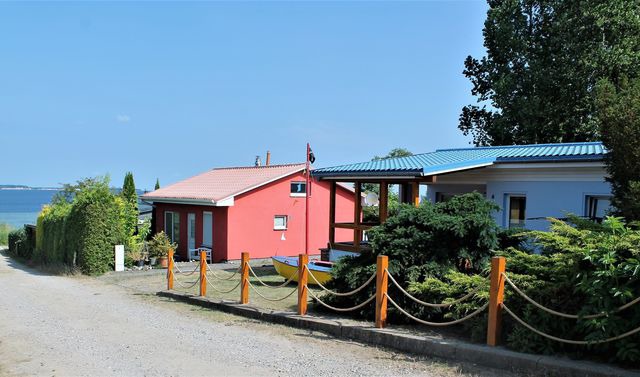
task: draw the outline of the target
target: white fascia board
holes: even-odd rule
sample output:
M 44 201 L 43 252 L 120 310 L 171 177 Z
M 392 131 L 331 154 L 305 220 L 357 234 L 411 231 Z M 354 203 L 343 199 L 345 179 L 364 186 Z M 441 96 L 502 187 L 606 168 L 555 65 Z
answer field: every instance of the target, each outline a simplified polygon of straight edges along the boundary
M 154 197 L 143 197 L 142 200 L 147 202 L 156 203 L 181 204 L 199 205 L 206 206 L 218 206 L 218 203 L 212 200 L 200 199 L 184 199 L 176 198 Z
M 474 165 L 470 165 L 462 167 L 446 169 L 433 171 L 430 171 L 427 173 L 422 174 L 425 176 L 430 176 L 446 174 L 460 172 L 482 168 L 493 165 L 495 163 L 491 162 L 485 162 L 483 163 L 476 164 Z

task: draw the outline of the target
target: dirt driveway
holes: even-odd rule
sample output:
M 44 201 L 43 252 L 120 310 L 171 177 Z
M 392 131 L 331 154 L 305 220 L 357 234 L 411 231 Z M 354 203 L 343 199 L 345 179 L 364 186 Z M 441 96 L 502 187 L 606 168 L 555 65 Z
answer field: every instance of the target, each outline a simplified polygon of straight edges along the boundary
M 161 375 L 172 376 L 231 375 L 253 376 L 260 375 L 329 376 L 356 375 L 414 375 L 437 376 L 478 375 L 505 375 L 494 371 L 486 371 L 463 365 L 464 373 L 459 367 L 404 355 L 335 339 L 322 334 L 261 323 L 213 311 L 196 308 L 157 297 L 153 294 L 109 283 L 108 280 L 85 277 L 66 277 L 46 275 L 18 264 L 2 254 L 0 258 L 0 375 L 95 376 Z

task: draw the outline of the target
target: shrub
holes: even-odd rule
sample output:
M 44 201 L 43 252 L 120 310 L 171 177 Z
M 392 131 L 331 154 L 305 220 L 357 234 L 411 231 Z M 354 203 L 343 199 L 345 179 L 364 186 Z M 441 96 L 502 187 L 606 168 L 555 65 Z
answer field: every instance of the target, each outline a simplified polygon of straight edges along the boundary
M 35 235 L 32 228 L 30 228 L 25 226 L 18 230 L 11 231 L 8 235 L 8 241 L 9 251 L 10 255 L 24 259 L 31 259 L 35 245 Z
M 123 225 L 123 200 L 112 194 L 108 186 L 107 179 L 77 193 L 67 219 L 65 227 L 67 232 L 66 245 L 69 255 L 74 257 L 78 267 L 86 274 L 101 274 L 113 268 L 114 260 L 114 245 L 124 243 L 128 240 Z
M 364 283 L 375 271 L 376 256 L 383 254 L 389 256 L 389 271 L 403 288 L 407 289 L 414 283 L 428 279 L 440 279 L 456 272 L 462 275 L 480 272 L 487 264 L 493 250 L 497 245 L 497 226 L 492 217 L 492 212 L 498 208 L 479 194 L 475 193 L 456 196 L 447 202 L 434 204 L 426 202 L 417 208 L 406 205 L 401 206 L 398 213 L 381 226 L 371 229 L 368 234 L 373 250 L 363 251 L 359 256 L 343 258 L 333 267 L 333 277 L 329 286 L 343 290 L 353 289 Z M 390 293 L 398 304 L 410 311 L 433 319 L 442 317 L 442 311 L 424 308 L 407 299 L 391 286 Z M 361 302 L 373 294 L 373 285 L 354 296 L 346 298 L 338 297 L 325 297 L 336 305 L 349 306 Z M 405 320 L 390 309 L 389 318 L 391 322 Z M 370 317 L 372 314 L 370 308 L 364 308 L 359 314 Z
M 3 223 L 0 223 L 0 245 L 8 245 L 8 237 L 9 233 L 13 230 L 11 226 L 7 224 Z
M 155 257 L 166 257 L 170 249 L 177 250 L 177 244 L 171 242 L 165 232 L 161 231 L 153 236 L 151 240 L 148 245 L 149 251 L 150 256 Z

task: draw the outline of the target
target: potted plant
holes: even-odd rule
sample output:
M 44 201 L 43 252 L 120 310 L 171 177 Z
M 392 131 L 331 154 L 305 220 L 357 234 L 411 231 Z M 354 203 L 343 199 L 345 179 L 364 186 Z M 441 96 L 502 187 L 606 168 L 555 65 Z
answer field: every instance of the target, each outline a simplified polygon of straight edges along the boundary
M 134 247 L 133 249 L 128 251 L 128 258 L 134 262 L 134 265 L 136 265 L 139 267 L 143 267 L 144 263 L 144 261 L 143 256 L 141 251 L 138 247 Z
M 149 254 L 150 258 L 157 258 L 158 262 L 162 268 L 166 268 L 168 264 L 168 253 L 170 249 L 174 249 L 174 252 L 177 248 L 177 244 L 171 242 L 165 232 L 162 231 L 153 236 L 153 238 L 149 241 L 148 246 Z

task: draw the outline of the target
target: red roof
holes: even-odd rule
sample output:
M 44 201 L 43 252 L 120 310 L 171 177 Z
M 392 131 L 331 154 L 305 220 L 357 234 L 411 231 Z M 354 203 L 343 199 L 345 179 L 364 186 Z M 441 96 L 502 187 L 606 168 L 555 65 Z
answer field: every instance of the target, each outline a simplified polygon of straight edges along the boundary
M 228 199 L 240 194 L 301 171 L 305 169 L 305 163 L 297 164 L 276 165 L 251 167 L 215 168 L 211 170 L 143 195 L 141 199 L 151 201 L 169 201 L 173 199 L 181 201 L 217 202 Z

